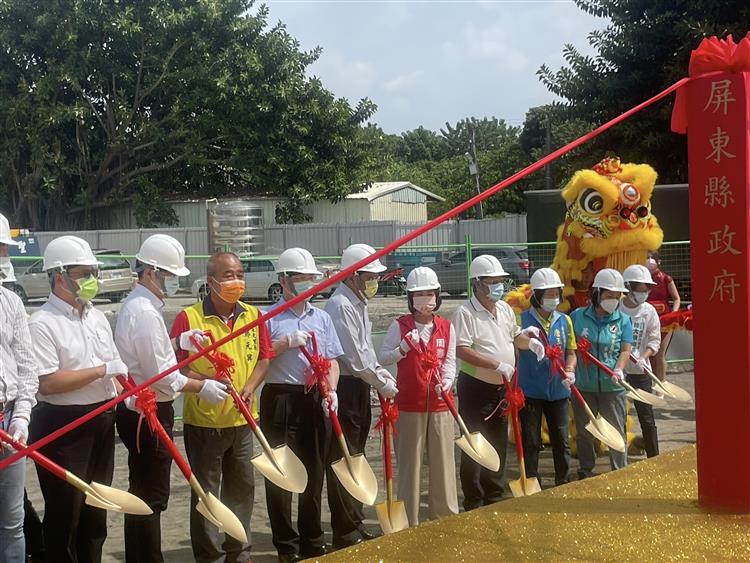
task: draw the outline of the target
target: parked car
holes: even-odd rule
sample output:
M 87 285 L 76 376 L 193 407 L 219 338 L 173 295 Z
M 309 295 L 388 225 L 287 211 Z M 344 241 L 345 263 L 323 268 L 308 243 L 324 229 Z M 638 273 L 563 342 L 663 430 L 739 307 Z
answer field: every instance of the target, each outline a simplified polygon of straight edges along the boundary
M 282 296 L 282 288 L 278 281 L 278 276 L 275 271 L 275 260 L 242 260 L 245 271 L 245 292 L 242 300 L 255 301 L 270 301 L 275 304 Z M 202 276 L 194 281 L 191 287 L 192 294 L 199 299 L 204 299 L 210 290 L 208 285 L 206 276 Z M 319 269 L 326 274 L 330 275 L 330 270 L 321 266 Z M 323 295 L 328 296 L 334 290 L 328 287 Z
M 137 275 L 131 271 L 131 266 L 128 260 L 123 257 L 111 257 L 106 258 L 98 257 L 100 262 L 98 278 L 99 282 L 99 290 L 97 296 L 108 299 L 113 302 L 119 302 L 131 291 L 137 281 Z M 25 303 L 32 299 L 46 298 L 50 292 L 50 287 L 48 273 L 42 270 L 43 260 L 40 259 L 29 264 L 28 262 L 14 264 L 16 281 L 10 287 Z M 105 255 L 121 255 L 120 250 L 112 250 L 96 249 L 93 254 L 100 256 Z
M 497 257 L 509 275 L 508 286 L 512 287 L 529 282 L 531 266 L 526 247 L 503 247 L 493 248 L 472 247 L 469 263 L 477 256 L 487 254 Z M 459 295 L 466 292 L 468 272 L 467 260 L 465 251 L 460 251 L 443 257 L 441 261 L 437 260 L 433 263 L 425 264 L 434 270 L 437 274 L 441 284 L 442 290 L 452 295 Z

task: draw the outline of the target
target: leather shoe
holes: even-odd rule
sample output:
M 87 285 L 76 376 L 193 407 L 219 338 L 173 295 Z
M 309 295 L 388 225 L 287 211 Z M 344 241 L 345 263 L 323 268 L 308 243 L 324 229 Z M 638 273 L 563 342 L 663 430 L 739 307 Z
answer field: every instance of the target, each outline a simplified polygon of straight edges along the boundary
M 323 544 L 322 546 L 316 547 L 310 547 L 300 550 L 301 559 L 304 559 L 316 557 L 320 557 L 332 552 L 330 546 Z
M 358 530 L 360 534 L 365 541 L 371 540 L 383 536 L 382 532 L 374 528 L 362 525 Z
M 282 554 L 278 554 L 278 559 L 280 563 L 295 563 L 301 561 L 302 557 L 296 553 L 286 553 Z
M 334 550 L 344 549 L 351 546 L 359 544 L 363 542 L 363 538 L 360 536 L 352 538 L 340 539 L 334 539 L 333 546 Z

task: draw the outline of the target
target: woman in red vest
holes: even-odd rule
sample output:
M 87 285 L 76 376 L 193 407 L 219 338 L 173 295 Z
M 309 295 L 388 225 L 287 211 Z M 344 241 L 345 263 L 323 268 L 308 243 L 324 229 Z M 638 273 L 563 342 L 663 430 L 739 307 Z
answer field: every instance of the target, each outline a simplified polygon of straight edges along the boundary
M 399 392 L 395 399 L 399 412 L 396 428 L 396 452 L 398 464 L 397 496 L 404 501 L 410 526 L 419 524 L 420 477 L 423 454 L 427 448 L 429 471 L 428 503 L 430 520 L 458 512 L 454 449 L 454 432 L 453 419 L 440 393 L 440 388 L 451 394 L 456 372 L 456 338 L 454 329 L 450 321 L 436 314 L 441 302 L 439 281 L 434 271 L 426 267 L 416 267 L 407 277 L 407 297 L 410 314 L 404 315 L 391 324 L 382 345 L 379 360 L 383 366 L 397 364 L 397 385 Z
M 646 264 L 651 274 L 655 284 L 651 290 L 647 301 L 653 305 L 659 315 L 678 310 L 681 305 L 680 296 L 672 277 L 661 270 L 661 255 L 655 251 L 649 254 Z M 661 345 L 659 351 L 653 358 L 652 364 L 656 375 L 661 381 L 665 379 L 667 366 L 666 357 L 667 350 L 671 341 L 672 332 L 662 333 Z

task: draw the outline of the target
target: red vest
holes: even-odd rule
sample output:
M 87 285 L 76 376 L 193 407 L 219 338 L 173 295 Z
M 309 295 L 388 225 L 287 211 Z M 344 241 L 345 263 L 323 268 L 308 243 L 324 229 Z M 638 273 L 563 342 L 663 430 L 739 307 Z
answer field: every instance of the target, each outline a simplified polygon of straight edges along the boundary
M 447 406 L 440 396 L 435 393 L 435 381 L 427 381 L 428 377 L 416 352 L 410 350 L 406 356 L 398 362 L 397 385 L 399 391 L 395 398 L 399 410 L 407 412 L 435 412 L 447 410 Z M 430 339 L 426 346 L 428 350 L 433 351 L 441 367 L 445 359 L 450 339 L 450 322 L 435 314 L 433 318 L 434 326 Z M 402 340 L 408 332 L 416 328 L 415 320 L 412 313 L 398 318 L 398 320 Z

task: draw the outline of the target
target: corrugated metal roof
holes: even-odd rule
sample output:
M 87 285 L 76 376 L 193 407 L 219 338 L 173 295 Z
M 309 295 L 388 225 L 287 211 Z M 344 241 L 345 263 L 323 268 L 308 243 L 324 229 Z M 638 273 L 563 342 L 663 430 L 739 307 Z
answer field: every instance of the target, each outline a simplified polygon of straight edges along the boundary
M 396 191 L 408 188 L 413 189 L 422 193 L 430 199 L 441 202 L 446 200 L 445 199 L 425 189 L 408 182 L 375 182 L 367 189 L 361 192 L 350 194 L 345 197 L 348 199 L 366 199 L 370 201 Z

